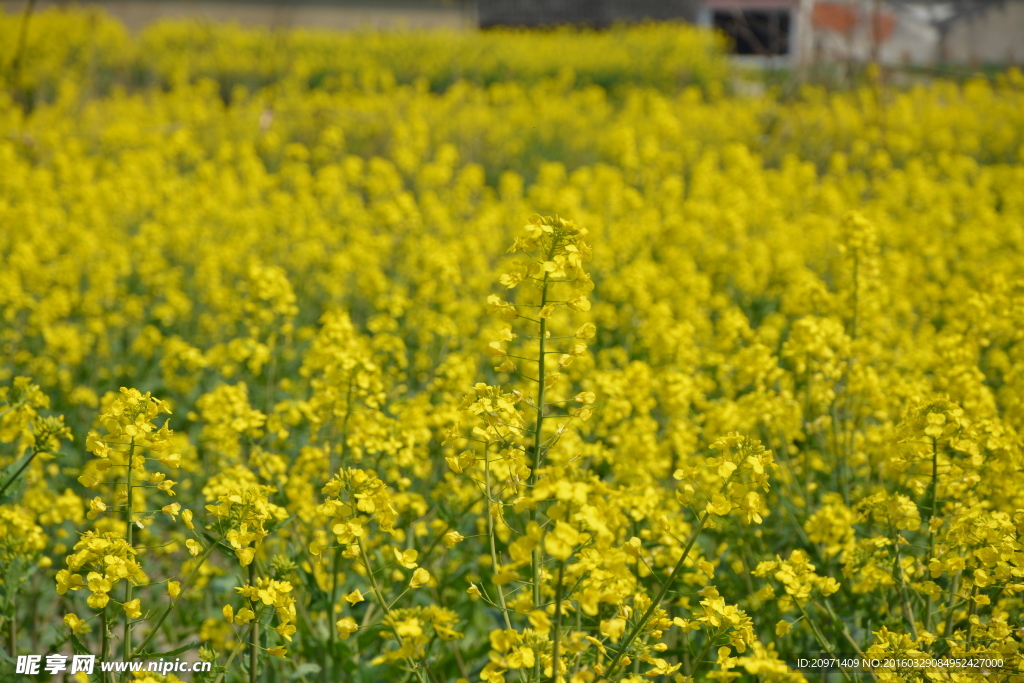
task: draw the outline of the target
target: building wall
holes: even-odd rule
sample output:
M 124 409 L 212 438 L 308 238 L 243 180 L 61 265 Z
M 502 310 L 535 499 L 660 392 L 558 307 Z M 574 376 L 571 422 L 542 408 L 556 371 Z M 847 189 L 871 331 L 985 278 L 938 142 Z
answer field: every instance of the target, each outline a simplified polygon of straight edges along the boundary
M 814 59 L 821 61 L 867 61 L 876 56 L 882 64 L 928 66 L 943 63 L 968 65 L 1024 63 L 1024 3 L 1012 0 L 1000 4 L 994 3 L 974 14 L 950 20 L 947 32 L 943 34 L 933 12 L 943 8 L 922 2 L 914 5 L 857 2 L 853 0 L 821 0 L 816 2 L 812 14 Z M 877 31 L 872 29 L 873 21 L 878 27 Z
M 700 0 L 477 0 L 479 23 L 482 28 L 497 26 L 547 26 L 563 24 L 574 24 L 598 27 L 606 27 L 618 22 L 653 20 L 675 20 L 696 21 Z
M 983 14 L 965 17 L 952 25 L 940 50 L 949 62 L 971 64 L 1024 64 L 1024 2 L 1010 1 L 993 7 Z

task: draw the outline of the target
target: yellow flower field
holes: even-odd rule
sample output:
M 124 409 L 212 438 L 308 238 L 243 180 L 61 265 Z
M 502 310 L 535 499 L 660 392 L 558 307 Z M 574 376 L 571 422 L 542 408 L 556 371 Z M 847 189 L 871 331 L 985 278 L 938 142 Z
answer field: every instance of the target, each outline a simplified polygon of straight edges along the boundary
M 0 620 L 0 680 L 498 683 L 633 681 L 1024 681 L 1024 460 L 1024 75 L 894 89 L 875 74 L 855 90 L 733 96 L 721 40 L 688 27 L 644 26 L 607 32 L 359 33 L 276 32 L 183 22 L 158 24 L 135 37 L 98 12 L 49 10 L 30 17 L 0 15 Z M 163 673 L 46 671 L 48 655 L 111 662 L 177 662 Z M 41 654 L 38 673 L 16 668 Z

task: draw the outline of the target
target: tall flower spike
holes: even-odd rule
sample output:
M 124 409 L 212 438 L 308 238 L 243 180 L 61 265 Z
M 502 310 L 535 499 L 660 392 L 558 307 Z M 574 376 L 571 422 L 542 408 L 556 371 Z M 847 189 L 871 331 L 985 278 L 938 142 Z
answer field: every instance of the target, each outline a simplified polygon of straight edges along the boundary
M 486 302 L 505 322 L 484 349 L 499 373 L 507 373 L 527 384 L 521 388 L 476 384 L 474 393 L 464 399 L 461 408 L 478 419 L 468 439 L 483 444 L 483 454 L 455 448 L 446 458 L 451 471 L 472 477 L 482 487 L 487 501 L 487 533 L 491 541 L 492 579 L 506 629 L 498 632 L 517 638 L 524 637 L 513 627 L 514 611 L 527 612 L 537 642 L 514 648 L 495 647 L 493 664 L 506 668 L 533 670 L 532 680 L 539 680 L 543 671 L 565 671 L 559 652 L 562 598 L 557 587 L 553 621 L 541 609 L 544 584 L 555 579 L 541 570 L 545 552 L 556 559 L 559 569 L 555 584 L 561 588 L 566 565 L 589 536 L 563 520 L 548 519 L 543 515 L 554 497 L 545 482 L 545 460 L 558 465 L 555 448 L 573 420 L 585 421 L 592 415 L 596 393 L 572 388 L 566 377 L 570 365 L 588 353 L 587 342 L 597 334 L 593 323 L 571 324 L 573 314 L 591 309 L 588 293 L 595 287 L 584 266 L 592 258 L 585 228 L 560 217 L 534 215 L 507 251 L 519 256 L 499 279 L 506 291 L 516 290 L 515 302 L 493 294 Z M 508 559 L 497 548 L 498 529 L 506 527 L 506 510 L 529 515 L 517 524 L 523 529 L 522 535 L 507 545 Z M 504 585 L 518 580 L 520 568 L 528 568 L 529 575 L 515 600 L 506 604 Z M 483 680 L 499 680 L 498 674 L 485 668 Z M 459 438 L 449 438 L 445 443 L 455 445 Z M 558 419 L 557 427 L 547 424 Z
M 140 599 L 133 598 L 134 586 L 146 582 L 147 578 L 135 556 L 134 538 L 135 530 L 145 528 L 139 512 L 146 488 L 152 488 L 174 497 L 173 482 L 161 471 L 147 469 L 147 461 L 157 461 L 166 467 L 177 468 L 181 456 L 176 453 L 171 431 L 165 423 L 159 426 L 155 422 L 159 415 L 171 413 L 168 403 L 132 388 L 121 388 L 120 393 L 109 400 L 98 419 L 105 433 L 90 431 L 86 440 L 86 449 L 95 456 L 78 480 L 89 488 L 100 486 L 113 488 L 113 500 L 109 503 L 98 496 L 89 503 L 89 517 L 93 519 L 114 509 L 122 513 L 125 531 L 123 537 L 109 532 L 98 534 L 89 531 L 75 547 L 76 553 L 68 557 L 68 571 L 58 576 L 58 588 L 77 590 L 83 586 L 78 571 L 84 567 L 92 569 L 86 577 L 88 587 L 92 593 L 88 601 L 89 606 L 105 614 L 111 588 L 122 579 L 126 579 L 122 605 L 125 617 L 123 643 L 125 661 L 131 657 L 133 619 L 139 619 L 143 612 Z M 176 516 L 182 508 L 178 503 L 171 503 L 161 507 L 164 513 Z

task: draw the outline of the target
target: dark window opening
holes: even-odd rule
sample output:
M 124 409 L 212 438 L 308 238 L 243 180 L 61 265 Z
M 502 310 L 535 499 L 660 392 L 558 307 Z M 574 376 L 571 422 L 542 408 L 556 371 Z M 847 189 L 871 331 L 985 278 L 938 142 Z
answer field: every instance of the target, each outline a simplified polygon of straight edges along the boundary
M 740 55 L 757 55 L 764 56 L 785 55 L 789 53 L 789 45 L 791 18 L 789 10 L 716 10 L 713 14 L 713 25 L 731 38 L 734 53 Z

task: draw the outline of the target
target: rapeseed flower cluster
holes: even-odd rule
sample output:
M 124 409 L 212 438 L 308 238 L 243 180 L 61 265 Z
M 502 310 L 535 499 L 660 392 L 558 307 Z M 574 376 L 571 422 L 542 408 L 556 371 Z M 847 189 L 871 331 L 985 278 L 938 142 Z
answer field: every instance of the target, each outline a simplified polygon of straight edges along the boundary
M 375 680 L 598 683 L 642 680 L 803 681 L 796 655 L 1003 659 L 994 669 L 843 669 L 844 680 L 1022 680 L 1024 339 L 1024 78 L 1018 73 L 893 89 L 874 83 L 835 93 L 809 85 L 790 95 L 730 96 L 718 40 L 684 27 L 488 34 L 267 32 L 184 22 L 159 24 L 138 37 L 94 11 L 50 10 L 30 17 L 17 80 L 0 93 L 0 567 L 0 630 L 6 654 L 93 652 L 114 660 L 196 656 L 214 664 L 204 683 Z M 0 14 L 0 45 L 19 32 L 22 19 Z

